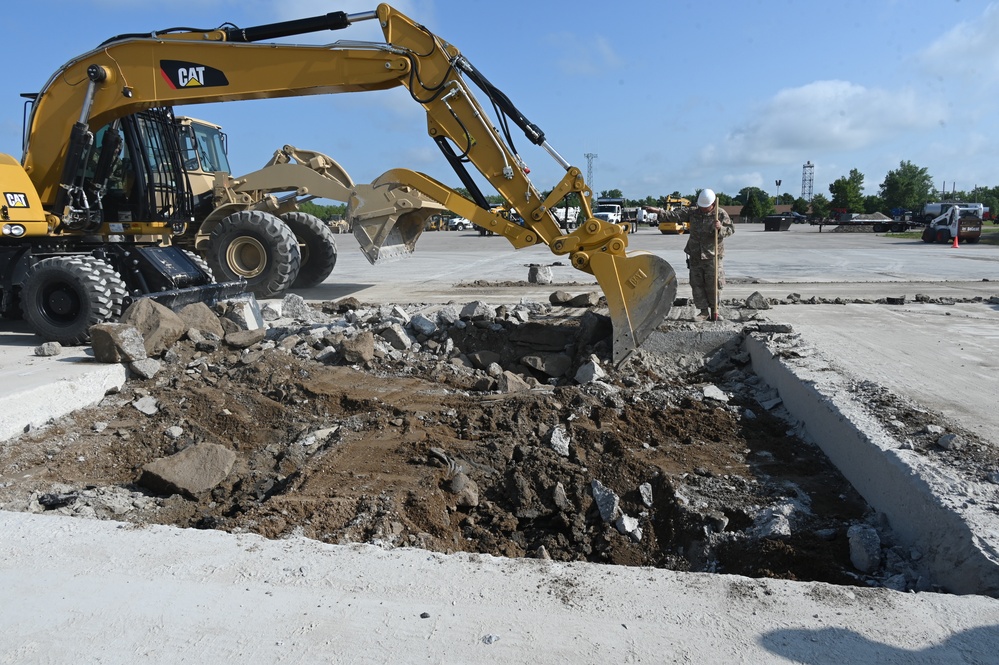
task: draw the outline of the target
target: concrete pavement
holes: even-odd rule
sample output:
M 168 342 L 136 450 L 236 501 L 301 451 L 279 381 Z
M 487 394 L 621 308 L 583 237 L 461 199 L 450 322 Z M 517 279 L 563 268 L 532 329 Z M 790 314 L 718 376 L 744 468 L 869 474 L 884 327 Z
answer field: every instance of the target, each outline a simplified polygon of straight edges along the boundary
M 265 662 L 781 662 L 992 663 L 999 648 L 999 601 L 987 597 L 917 594 L 667 571 L 439 555 L 423 551 L 331 546 L 307 540 L 271 541 L 216 532 L 133 526 L 0 512 L 0 585 L 8 601 L 0 612 L 0 662 L 237 662 L 249 657 Z M 781 306 L 766 313 L 771 320 L 789 322 L 846 374 L 875 381 L 941 410 L 988 440 L 996 441 L 994 337 L 997 307 L 981 303 L 954 306 L 820 305 Z M 759 289 L 765 296 L 882 297 L 886 295 L 995 295 L 999 251 L 983 245 L 958 250 L 853 234 L 821 234 L 805 229 L 778 235 L 742 227 L 729 244 L 727 297 L 744 297 Z M 459 283 L 526 279 L 528 262 L 551 263 L 547 250 L 518 253 L 503 247 L 503 239 L 441 233 L 420 247 L 426 256 L 383 273 L 343 250 L 334 278 L 304 295 L 328 300 L 350 295 L 369 302 L 441 302 L 545 300 L 552 287 L 454 286 Z M 92 365 L 81 351 L 63 357 L 34 359 L 30 350 L 39 341 L 13 325 L 3 324 L 0 387 L 5 423 L 19 423 L 28 404 L 64 405 L 67 401 L 51 382 L 83 386 L 81 377 L 47 371 L 122 372 Z M 636 235 L 631 247 L 659 252 L 677 266 L 683 239 L 647 233 Z M 587 285 L 585 274 L 558 266 L 555 279 Z M 85 390 L 97 399 L 120 378 L 112 374 Z
M 599 565 L 504 559 L 471 554 L 441 555 L 415 549 L 382 550 L 373 546 L 332 546 L 309 540 L 268 541 L 257 536 L 151 526 L 137 527 L 69 518 L 0 513 L 0 583 L 5 601 L 0 612 L 0 663 L 20 663 L 363 663 L 783 663 L 988 664 L 999 654 L 999 601 L 984 597 L 902 593 L 796 582 Z

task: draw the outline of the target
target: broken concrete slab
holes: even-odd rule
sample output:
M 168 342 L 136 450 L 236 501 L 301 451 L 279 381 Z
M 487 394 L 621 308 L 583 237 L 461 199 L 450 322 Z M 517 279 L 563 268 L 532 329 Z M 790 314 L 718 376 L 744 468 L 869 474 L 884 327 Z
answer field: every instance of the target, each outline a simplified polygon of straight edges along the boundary
M 897 540 L 923 553 L 915 565 L 948 591 L 999 596 L 999 519 L 988 503 L 977 501 L 976 480 L 958 477 L 955 471 L 929 461 L 916 450 L 903 446 L 884 425 L 871 417 L 849 388 L 855 380 L 834 367 L 813 349 L 805 357 L 785 351 L 780 344 L 764 336 L 749 335 L 745 340 L 754 371 L 780 394 L 783 405 L 870 505 L 886 517 Z
M 125 311 L 120 320 L 120 324 L 125 324 L 133 326 L 141 333 L 146 351 L 148 356 L 155 357 L 163 353 L 186 333 L 188 327 L 181 318 L 171 310 L 149 298 L 140 298 Z
M 148 355 L 143 336 L 139 329 L 133 325 L 125 323 L 102 323 L 90 327 L 91 344 L 94 354 L 95 360 L 102 363 L 130 362 L 145 359 Z
M 168 494 L 179 493 L 190 499 L 194 499 L 213 488 L 225 479 L 231 471 L 236 459 L 235 453 L 224 446 L 209 443 L 190 446 L 169 457 L 157 459 L 143 467 L 139 483 L 157 492 Z

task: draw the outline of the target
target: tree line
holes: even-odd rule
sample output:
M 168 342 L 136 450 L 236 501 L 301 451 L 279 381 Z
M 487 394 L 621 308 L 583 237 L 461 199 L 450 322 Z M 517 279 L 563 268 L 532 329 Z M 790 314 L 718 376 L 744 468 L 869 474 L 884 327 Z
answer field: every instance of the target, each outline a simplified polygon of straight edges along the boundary
M 775 212 L 775 205 L 791 205 L 791 211 L 817 219 L 826 219 L 837 213 L 882 213 L 890 217 L 898 217 L 907 212 L 919 212 L 927 202 L 958 201 L 969 203 L 981 203 L 994 214 L 999 210 L 999 187 L 976 187 L 970 190 L 939 191 L 934 184 L 934 179 L 926 169 L 903 159 L 897 169 L 889 170 L 884 179 L 878 186 L 878 194 L 864 195 L 864 174 L 853 168 L 848 174 L 837 179 L 829 185 L 829 197 L 821 193 L 815 193 L 810 201 L 785 192 L 776 199 L 767 192 L 757 187 L 745 187 L 734 196 L 715 190 L 720 204 L 724 206 L 742 205 L 740 216 L 751 219 L 759 219 Z M 641 199 L 628 199 L 628 205 L 662 206 L 667 196 L 647 196 Z M 613 189 L 600 192 L 601 197 L 623 197 L 620 190 Z M 692 194 L 681 195 L 677 190 L 668 195 L 696 200 L 699 190 Z
M 920 167 L 903 159 L 897 169 L 889 170 L 884 179 L 878 186 L 878 194 L 864 195 L 864 175 L 856 168 L 829 184 L 829 197 L 821 193 L 815 193 L 810 201 L 785 192 L 776 199 L 767 192 L 757 187 L 744 187 L 734 196 L 715 190 L 719 201 L 722 206 L 742 206 L 739 216 L 749 219 L 760 219 L 775 212 L 775 205 L 790 205 L 793 212 L 819 219 L 827 219 L 840 212 L 869 214 L 879 212 L 891 217 L 921 210 L 925 203 L 949 200 L 984 204 L 994 215 L 999 211 L 999 187 L 976 187 L 969 191 L 955 190 L 941 192 L 936 188 L 927 168 Z M 302 210 L 325 220 L 343 219 L 346 213 L 346 204 L 324 205 L 308 202 L 301 205 Z M 663 207 L 668 195 L 629 199 L 618 188 L 600 191 L 600 198 L 625 198 L 627 206 L 644 206 Z M 668 196 L 695 201 L 700 190 L 684 195 L 674 190 Z M 579 207 L 578 195 L 571 193 L 561 205 Z M 490 203 L 501 204 L 503 199 L 498 194 L 485 197 Z M 470 198 L 466 188 L 458 187 L 455 191 Z

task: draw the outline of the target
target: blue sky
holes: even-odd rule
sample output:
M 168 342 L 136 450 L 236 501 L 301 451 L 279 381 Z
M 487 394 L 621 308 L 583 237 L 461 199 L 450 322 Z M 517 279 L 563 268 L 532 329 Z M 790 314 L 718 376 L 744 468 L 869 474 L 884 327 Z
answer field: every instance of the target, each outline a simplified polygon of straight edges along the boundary
M 631 199 L 710 187 L 733 195 L 748 185 L 783 192 L 801 195 L 804 162 L 814 164 L 814 192 L 828 195 L 828 184 L 855 168 L 865 175 L 865 194 L 875 194 L 886 173 L 905 159 L 927 169 L 938 187 L 999 186 L 999 110 L 994 101 L 999 83 L 999 3 L 950 0 L 838 0 L 834 3 L 781 0 L 722 0 L 631 2 L 482 2 L 471 0 L 400 0 L 392 4 L 460 49 L 491 82 L 504 91 L 565 159 L 587 173 L 586 153 L 593 153 L 593 190 L 619 189 Z M 453 186 L 460 184 L 427 134 L 423 111 L 402 90 L 180 107 L 178 112 L 216 122 L 229 134 L 231 162 L 236 173 L 257 169 L 283 144 L 329 153 L 359 182 L 369 182 L 388 169 L 400 167 L 423 171 Z M 374 10 L 376 3 L 308 0 L 173 0 L 167 4 L 137 0 L 35 0 L 6 6 L 4 111 L 0 116 L 0 151 L 21 157 L 22 92 L 36 91 L 61 64 L 113 35 L 175 27 L 213 28 L 227 21 L 244 27 L 343 10 L 350 13 Z M 565 173 L 545 152 L 522 139 L 516 142 L 539 190 L 550 189 Z M 370 21 L 307 40 L 315 44 L 344 39 L 381 40 L 381 31 Z

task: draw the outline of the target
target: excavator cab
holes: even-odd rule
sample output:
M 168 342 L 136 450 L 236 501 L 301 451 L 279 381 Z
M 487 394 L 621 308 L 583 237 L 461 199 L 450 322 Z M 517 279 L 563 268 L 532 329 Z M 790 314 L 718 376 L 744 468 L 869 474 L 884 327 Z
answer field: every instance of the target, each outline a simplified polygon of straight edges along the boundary
M 108 224 L 110 230 L 124 232 L 135 222 L 167 223 L 173 232 L 178 232 L 190 221 L 193 198 L 190 185 L 183 165 L 182 152 L 169 110 L 153 109 L 122 118 L 99 129 L 95 134 L 92 148 L 84 158 L 77 180 L 89 203 L 89 220 L 77 230 L 97 230 L 101 224 Z

